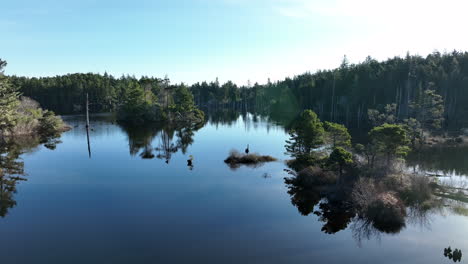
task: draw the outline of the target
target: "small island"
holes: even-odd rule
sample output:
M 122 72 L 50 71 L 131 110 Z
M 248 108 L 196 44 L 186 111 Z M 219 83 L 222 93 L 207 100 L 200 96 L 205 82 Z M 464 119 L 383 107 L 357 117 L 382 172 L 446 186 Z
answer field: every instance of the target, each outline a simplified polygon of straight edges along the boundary
M 229 156 L 223 161 L 232 169 L 236 169 L 240 167 L 240 165 L 244 165 L 252 167 L 258 167 L 264 164 L 265 163 L 270 162 L 277 161 L 277 159 L 271 156 L 267 155 L 260 155 L 256 153 L 250 153 L 243 154 L 241 153 L 236 150 L 231 150 Z
M 356 216 L 362 224 L 363 228 L 372 228 L 385 233 L 398 233 L 406 224 L 407 210 L 423 213 L 431 209 L 443 206 L 441 198 L 448 198 L 459 201 L 468 201 L 467 196 L 456 187 L 441 183 L 427 175 L 404 171 L 405 156 L 411 152 L 417 152 L 426 143 L 428 138 L 436 137 L 439 133 L 443 112 L 440 107 L 442 100 L 432 100 L 440 97 L 430 91 L 424 95 L 432 99 L 422 107 L 415 113 L 426 111 L 424 117 L 415 116 L 405 120 L 399 120 L 388 111 L 383 113 L 375 110 L 370 110 L 369 116 L 375 125 L 369 132 L 364 144 L 352 144 L 348 129 L 343 125 L 330 122 L 322 122 L 313 110 L 305 110 L 289 127 L 290 138 L 286 143 L 287 153 L 294 158 L 286 163 L 292 170 L 286 170 L 291 176 L 285 178 L 293 203 L 303 215 L 307 215 L 312 212 L 315 204 L 326 201 L 328 207 L 338 208 L 347 212 L 348 220 L 329 232 L 333 233 L 340 229 L 345 228 L 350 219 Z M 386 106 L 391 110 L 393 106 Z
M 151 84 L 147 85 L 145 81 L 129 83 L 124 90 L 124 100 L 118 109 L 117 114 L 117 119 L 123 123 L 138 124 L 147 123 L 162 122 L 176 126 L 185 126 L 203 123 L 205 119 L 203 111 L 197 108 L 195 104 L 193 95 L 185 84 L 175 85 L 170 85 L 168 80 L 154 88 Z

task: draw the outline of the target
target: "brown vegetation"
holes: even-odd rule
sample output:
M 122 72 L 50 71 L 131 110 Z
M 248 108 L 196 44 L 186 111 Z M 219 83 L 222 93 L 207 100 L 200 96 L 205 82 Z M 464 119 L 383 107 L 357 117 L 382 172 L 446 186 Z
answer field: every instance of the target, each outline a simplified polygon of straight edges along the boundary
M 337 176 L 332 172 L 328 171 L 324 171 L 322 168 L 315 166 L 309 166 L 299 172 L 296 179 L 300 181 L 302 186 L 311 186 L 309 187 L 324 185 L 335 184 L 337 180 Z
M 266 162 L 270 162 L 278 160 L 277 159 L 268 155 L 264 156 L 255 153 L 249 154 L 242 154 L 235 150 L 231 150 L 230 155 L 223 161 L 226 163 L 232 168 L 237 168 L 241 164 L 245 165 L 252 166 L 260 165 Z

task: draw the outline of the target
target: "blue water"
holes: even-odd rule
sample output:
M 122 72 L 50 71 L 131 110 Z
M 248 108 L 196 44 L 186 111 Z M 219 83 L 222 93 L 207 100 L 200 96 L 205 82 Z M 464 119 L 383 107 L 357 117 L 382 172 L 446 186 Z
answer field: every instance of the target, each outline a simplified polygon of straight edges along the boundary
M 292 204 L 285 183 L 284 143 L 288 137 L 283 128 L 264 120 L 255 123 L 250 116 L 225 124 L 210 122 L 194 133 L 193 142 L 184 154 L 181 150 L 172 155 L 168 164 L 162 159 L 142 159 L 138 154 L 130 155 L 129 137 L 125 129 L 102 117 L 91 119 L 91 158 L 88 157 L 83 117 L 68 117 L 66 121 L 76 128 L 62 135 L 60 143 L 54 151 L 41 146 L 34 151 L 23 155 L 28 180 L 18 184 L 15 199 L 17 203 L 0 222 L 0 258 L 2 263 L 261 263 L 451 263 L 443 254 L 443 248 L 449 246 L 468 249 L 468 236 L 464 235 L 468 227 L 468 218 L 444 210 L 430 213 L 422 222 L 409 223 L 400 233 L 392 235 L 381 233 L 371 235 L 359 241 L 351 224 L 344 230 L 331 235 L 321 231 L 323 224 L 314 213 L 303 217 Z M 274 156 L 279 160 L 256 168 L 244 167 L 232 170 L 223 162 L 232 148 L 242 152 L 248 143 L 251 151 Z M 160 132 L 150 140 L 152 148 L 156 148 L 161 142 Z M 194 166 L 192 170 L 185 164 L 191 154 L 194 158 Z

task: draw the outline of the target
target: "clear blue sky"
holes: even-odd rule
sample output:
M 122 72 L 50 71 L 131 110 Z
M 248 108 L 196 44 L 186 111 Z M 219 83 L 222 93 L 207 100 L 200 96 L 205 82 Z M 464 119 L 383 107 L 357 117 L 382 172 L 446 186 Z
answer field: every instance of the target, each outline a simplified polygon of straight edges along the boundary
M 7 74 L 34 76 L 48 76 L 78 72 L 110 73 L 117 76 L 124 74 L 139 76 L 144 75 L 162 77 L 167 74 L 173 82 L 191 83 L 206 80 L 210 81 L 218 77 L 221 81 L 232 80 L 239 84 L 244 84 L 248 81 L 264 83 L 269 78 L 275 80 L 309 71 L 338 66 L 345 53 L 351 62 L 363 61 L 367 55 L 380 59 L 411 53 L 425 55 L 435 50 L 468 50 L 468 38 L 466 32 L 466 12 L 468 5 L 462 0 L 411 0 L 378 1 L 372 0 L 192 0 L 135 0 L 131 1 L 113 0 L 2 0 L 0 22 L 1 31 L 0 46 L 0 58 L 8 61 Z

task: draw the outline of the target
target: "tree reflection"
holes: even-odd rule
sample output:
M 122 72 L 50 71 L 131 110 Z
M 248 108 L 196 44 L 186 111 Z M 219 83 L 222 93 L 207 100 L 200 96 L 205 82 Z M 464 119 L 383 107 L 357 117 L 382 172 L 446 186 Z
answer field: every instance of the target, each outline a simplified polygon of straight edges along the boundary
M 18 159 L 20 154 L 19 149 L 15 145 L 10 142 L 5 142 L 2 144 L 0 144 L 1 148 L 0 153 L 0 216 L 4 217 L 8 214 L 8 210 L 16 206 L 16 202 L 13 197 L 16 192 L 16 187 L 17 183 L 21 181 L 25 181 L 26 179 L 22 177 L 24 174 L 24 163 Z
M 186 154 L 189 146 L 194 142 L 193 138 L 196 131 L 203 127 L 203 124 L 186 127 L 178 126 L 172 126 L 167 124 L 165 125 L 135 126 L 121 125 L 122 129 L 127 133 L 129 144 L 129 151 L 131 156 L 139 155 L 143 159 L 153 159 L 155 158 L 163 160 L 167 163 L 169 163 L 173 154 L 177 153 L 179 150 L 184 154 Z
M 174 154 L 178 152 L 179 146 L 174 142 L 173 141 L 174 134 L 174 130 L 163 129 L 160 134 L 160 142 L 159 146 L 155 148 L 159 153 L 156 157 L 159 159 L 163 159 L 168 164 L 170 161 L 173 153 Z
M 367 210 L 363 210 L 356 204 L 353 194 L 360 182 L 347 182 L 337 183 L 336 178 L 318 168 L 304 172 L 297 172 L 286 170 L 291 176 L 284 179 L 288 189 L 288 193 L 291 197 L 291 202 L 302 216 L 316 215 L 319 222 L 323 222 L 322 231 L 327 234 L 334 234 L 349 227 L 353 237 L 360 246 L 364 240 L 380 239 L 383 234 L 388 235 L 398 234 L 409 224 L 430 228 L 431 216 L 437 213 L 444 215 L 445 210 L 464 216 L 468 215 L 468 209 L 466 205 L 468 188 L 450 185 L 444 186 L 430 182 L 427 177 L 421 176 L 410 177 L 411 184 L 400 190 L 398 194 L 393 194 L 389 192 L 375 192 L 376 199 Z M 404 202 L 391 203 L 393 195 L 397 195 Z M 376 189 L 383 187 L 375 184 Z M 424 190 L 430 187 L 432 191 Z
M 411 153 L 407 158 L 408 167 L 412 167 L 417 168 L 422 171 L 428 171 L 437 172 L 450 175 L 451 174 L 464 175 L 468 175 L 468 164 L 466 161 L 466 157 L 468 153 L 468 147 L 466 146 L 436 145 L 438 146 L 425 147 L 416 152 Z
M 334 234 L 349 227 L 356 242 L 360 245 L 363 240 L 368 240 L 373 238 L 380 239 L 381 234 L 392 234 L 399 233 L 406 226 L 405 219 L 410 218 L 415 218 L 414 222 L 420 221 L 425 222 L 427 208 L 415 205 L 409 205 L 408 210 L 413 213 L 404 216 L 403 221 L 379 221 L 379 217 L 374 217 L 369 213 L 364 213 L 356 208 L 351 200 L 350 183 L 336 184 L 331 176 L 322 171 L 318 170 L 313 173 L 322 175 L 318 181 L 294 172 L 288 171 L 292 176 L 284 179 L 288 189 L 288 194 L 291 195 L 291 202 L 298 210 L 300 214 L 307 216 L 312 213 L 318 217 L 317 220 L 324 223 L 321 229 L 325 234 Z
M 346 229 L 356 214 L 352 207 L 347 203 L 348 199 L 344 196 L 342 191 L 338 189 L 332 190 L 335 187 L 318 184 L 309 184 L 305 182 L 291 171 L 289 171 L 293 176 L 284 180 L 288 187 L 288 192 L 291 196 L 291 202 L 298 210 L 302 215 L 306 216 L 312 213 L 318 216 L 318 220 L 324 223 L 324 224 L 321 230 L 325 233 L 329 234 L 333 234 L 345 229 Z
M 53 150 L 60 142 L 57 138 L 53 138 L 42 140 L 37 137 L 18 137 L 14 138 L 8 138 L 0 141 L 0 217 L 4 217 L 8 214 L 9 210 L 16 206 L 17 203 L 14 198 L 17 191 L 17 184 L 23 181 L 26 181 L 24 169 L 24 163 L 21 158 L 21 155 L 25 153 L 34 151 L 42 142 L 45 147 Z

